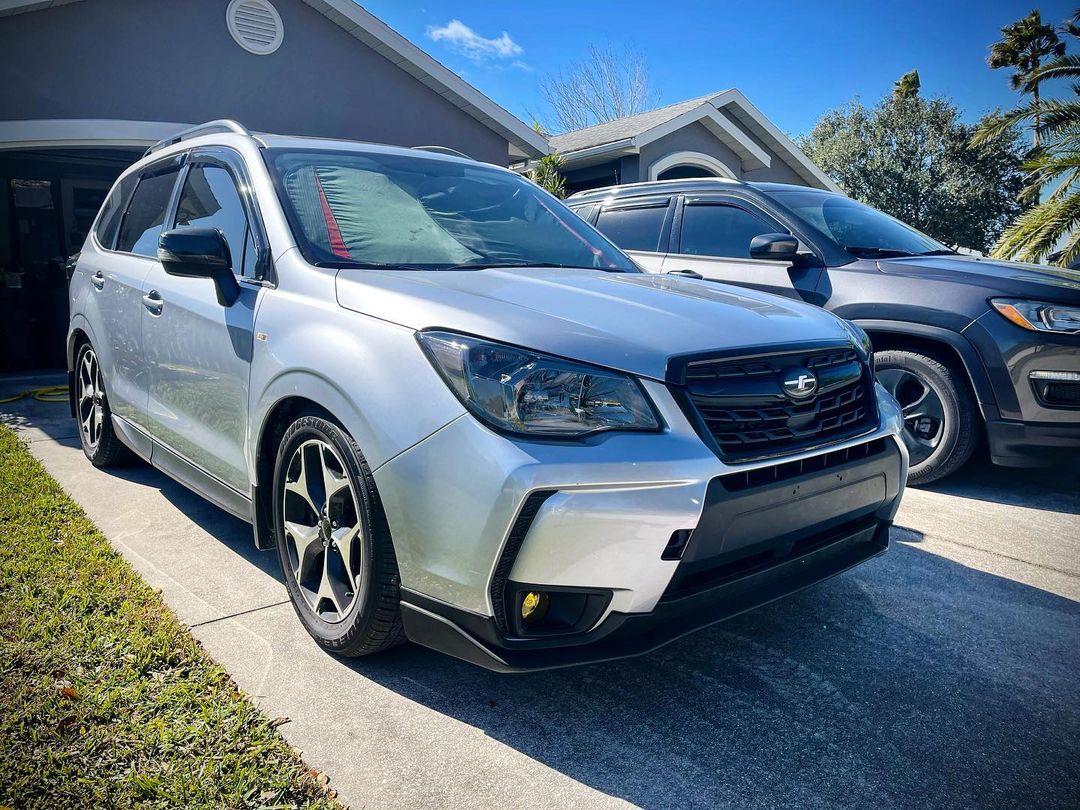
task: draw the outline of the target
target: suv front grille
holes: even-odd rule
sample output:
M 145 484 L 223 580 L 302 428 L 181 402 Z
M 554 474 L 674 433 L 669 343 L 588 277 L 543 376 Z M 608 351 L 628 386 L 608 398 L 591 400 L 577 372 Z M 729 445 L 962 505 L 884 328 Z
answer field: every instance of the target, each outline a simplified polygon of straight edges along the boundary
M 725 461 L 740 461 L 770 457 L 839 441 L 865 433 L 877 424 L 877 410 L 869 365 L 853 348 L 833 347 L 824 349 L 793 351 L 747 358 L 692 359 L 684 363 L 673 382 L 682 382 L 684 395 L 678 398 L 692 423 Z M 801 370 L 809 370 L 817 380 L 817 392 L 799 401 L 785 394 L 784 379 Z

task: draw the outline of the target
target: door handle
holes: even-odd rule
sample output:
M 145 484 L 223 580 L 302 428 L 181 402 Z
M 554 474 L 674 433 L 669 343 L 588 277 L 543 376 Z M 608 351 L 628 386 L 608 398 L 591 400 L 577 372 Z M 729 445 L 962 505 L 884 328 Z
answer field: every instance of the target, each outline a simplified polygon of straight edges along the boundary
M 159 315 L 163 307 L 163 300 L 157 290 L 151 290 L 150 292 L 142 296 L 143 303 L 147 310 L 153 315 Z
M 675 275 L 698 279 L 704 279 L 703 275 L 689 269 L 668 270 L 666 274 Z
M 103 287 L 105 282 L 105 278 L 102 271 L 99 270 L 90 278 L 91 282 L 97 290 L 101 290 Z

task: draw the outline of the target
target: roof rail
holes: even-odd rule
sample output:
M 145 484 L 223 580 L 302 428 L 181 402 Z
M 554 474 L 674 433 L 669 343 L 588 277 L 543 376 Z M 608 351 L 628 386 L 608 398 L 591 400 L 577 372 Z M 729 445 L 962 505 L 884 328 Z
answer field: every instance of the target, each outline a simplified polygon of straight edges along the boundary
M 473 160 L 469 156 L 459 151 L 448 147 L 436 145 L 423 145 L 411 147 L 412 149 L 454 156 Z
M 252 137 L 250 132 L 243 126 L 234 120 L 226 119 L 219 119 L 191 127 L 183 130 L 150 146 L 142 156 L 145 157 L 168 146 L 197 136 L 223 132 L 229 132 Z

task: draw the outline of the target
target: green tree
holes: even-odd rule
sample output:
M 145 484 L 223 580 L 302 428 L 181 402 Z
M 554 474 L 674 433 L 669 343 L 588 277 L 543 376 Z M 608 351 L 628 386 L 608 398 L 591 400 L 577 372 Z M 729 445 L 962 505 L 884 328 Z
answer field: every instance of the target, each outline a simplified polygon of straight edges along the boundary
M 1033 124 L 1033 143 L 1036 148 L 1040 145 L 1040 79 L 1036 78 L 1043 61 L 1048 58 L 1064 56 L 1066 46 L 1061 40 L 1054 26 L 1043 22 L 1040 12 L 1037 8 L 1021 19 L 1002 28 L 1002 40 L 991 45 L 987 63 L 993 69 L 1011 68 L 1010 84 L 1014 90 L 1032 94 Z
M 800 148 L 852 197 L 891 215 L 946 243 L 986 251 L 1023 208 L 1017 199 L 1023 184 L 1021 134 L 1014 126 L 995 141 L 976 146 L 970 142 L 975 128 L 961 123 L 956 106 L 945 100 L 893 94 L 871 108 L 856 100 L 824 114 L 809 134 L 800 139 Z
M 912 98 L 918 95 L 920 91 L 921 85 L 919 74 L 917 70 L 912 70 L 904 75 L 894 83 L 893 95 L 895 99 L 905 99 Z

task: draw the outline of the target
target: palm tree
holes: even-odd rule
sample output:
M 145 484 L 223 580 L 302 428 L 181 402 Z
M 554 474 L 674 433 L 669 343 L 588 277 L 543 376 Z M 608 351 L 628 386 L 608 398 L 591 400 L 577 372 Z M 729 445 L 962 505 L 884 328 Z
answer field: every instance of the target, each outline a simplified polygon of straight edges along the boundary
M 904 75 L 894 83 L 893 96 L 895 100 L 909 99 L 918 96 L 921 86 L 919 74 L 917 70 L 912 70 Z
M 1028 173 L 1027 184 L 1021 199 L 1034 204 L 1006 229 L 992 253 L 997 258 L 1039 261 L 1061 250 L 1056 262 L 1066 267 L 1080 255 L 1080 90 L 1075 98 L 1046 100 L 1037 108 L 1032 101 L 1010 112 L 987 118 L 972 139 L 976 145 L 1003 135 L 1017 125 L 1039 117 L 1038 132 L 1041 138 L 1041 146 L 1031 151 L 1021 168 Z
M 988 117 L 980 126 L 971 141 L 977 145 L 1005 134 L 1018 125 L 1030 124 L 1035 134 L 1035 146 L 1021 167 L 1029 174 L 1021 199 L 1031 205 L 1003 234 L 993 251 L 994 257 L 1038 261 L 1060 251 L 1055 260 L 1065 267 L 1080 256 L 1080 85 L 1073 85 L 1074 97 L 1041 101 L 1037 93 L 1040 82 L 1051 79 L 1080 79 L 1080 55 L 1065 55 L 1063 42 L 1060 52 L 1056 50 L 1054 59 L 1031 70 L 1017 89 L 1033 95 L 1032 100 L 1008 112 Z M 1080 39 L 1080 8 L 1061 30 L 1075 40 Z M 1034 12 L 1022 21 L 1006 28 L 1004 32 L 1027 21 L 1039 19 Z
M 1020 92 L 1031 92 L 1033 99 L 1033 143 L 1037 149 L 1040 144 L 1040 104 L 1039 79 L 1033 79 L 1041 67 L 1043 60 L 1050 57 L 1059 58 L 1065 56 L 1065 45 L 1060 39 L 1054 26 L 1043 22 L 1037 8 L 1023 18 L 1002 28 L 1003 39 L 991 46 L 987 62 L 992 69 L 1010 68 L 1014 71 L 1010 78 L 1012 88 Z

